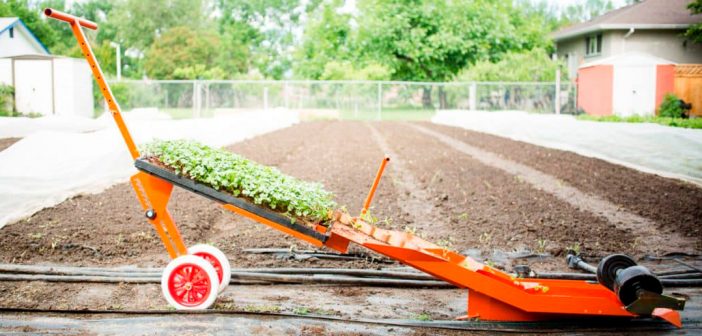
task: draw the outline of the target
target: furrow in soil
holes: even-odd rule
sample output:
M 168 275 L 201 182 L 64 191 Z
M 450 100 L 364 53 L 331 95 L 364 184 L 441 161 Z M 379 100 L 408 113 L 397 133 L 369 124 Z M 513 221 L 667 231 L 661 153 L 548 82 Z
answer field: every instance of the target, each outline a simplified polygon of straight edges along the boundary
M 431 226 L 444 223 L 432 223 L 428 222 L 436 206 L 432 198 L 426 190 L 421 187 L 412 172 L 407 169 L 403 158 L 392 150 L 383 136 L 371 123 L 366 123 L 372 137 L 383 152 L 391 158 L 388 168 L 388 174 L 393 184 L 398 190 L 397 204 L 401 211 L 401 215 L 407 224 L 411 224 L 411 228 L 423 231 L 429 229 Z
M 641 243 L 651 251 L 677 251 L 689 253 L 694 253 L 695 241 L 679 236 L 673 238 L 662 235 L 654 221 L 630 212 L 596 195 L 587 194 L 552 176 L 530 167 L 499 156 L 495 153 L 472 146 L 441 133 L 416 124 L 407 123 L 405 125 L 422 133 L 436 138 L 444 144 L 489 166 L 505 172 L 524 180 L 537 189 L 542 190 L 577 208 L 605 218 L 611 223 L 621 228 L 636 230 L 641 236 Z M 681 241 L 686 243 L 681 246 Z

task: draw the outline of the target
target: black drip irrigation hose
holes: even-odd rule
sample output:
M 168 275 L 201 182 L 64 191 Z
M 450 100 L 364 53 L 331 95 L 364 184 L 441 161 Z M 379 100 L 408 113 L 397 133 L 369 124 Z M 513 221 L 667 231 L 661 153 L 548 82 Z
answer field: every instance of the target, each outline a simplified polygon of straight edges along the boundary
M 36 274 L 69 275 L 109 276 L 114 275 L 138 277 L 160 276 L 163 269 L 151 268 L 105 268 L 83 267 L 57 266 L 24 265 L 6 264 L 0 264 L 0 273 L 17 273 Z M 361 269 L 317 268 L 249 268 L 245 269 L 232 269 L 232 277 L 250 273 L 285 274 L 297 274 L 320 275 L 326 274 L 333 275 L 341 275 L 365 277 L 383 277 L 399 279 L 416 280 L 437 280 L 436 278 L 424 273 L 400 271 L 385 271 Z
M 334 316 L 308 314 L 303 315 L 291 313 L 212 309 L 191 311 L 183 310 L 105 310 L 83 309 L 77 310 L 10 307 L 0 307 L 0 313 L 42 314 L 43 319 L 49 314 L 89 316 L 87 315 L 122 315 L 155 316 L 184 315 L 195 316 L 199 315 L 240 316 L 263 316 L 277 318 L 292 318 L 323 321 L 402 327 L 451 330 L 515 333 L 558 333 L 578 331 L 583 332 L 613 332 L 626 330 L 645 331 L 676 330 L 676 328 L 668 323 L 655 318 L 638 318 L 634 319 L 620 318 L 585 318 L 576 320 L 525 322 L 499 322 L 472 320 L 462 321 L 439 320 L 431 321 L 395 319 L 347 318 Z M 687 324 L 686 330 L 699 329 L 697 324 L 691 325 Z
M 328 284 L 366 286 L 446 288 L 455 288 L 455 286 L 423 273 L 402 271 L 352 269 L 316 268 L 254 268 L 252 269 L 233 269 L 231 273 L 231 283 L 248 285 L 281 284 Z M 0 280 L 9 281 L 87 282 L 100 283 L 160 283 L 162 270 L 154 268 L 109 268 L 29 265 L 0 264 Z M 702 287 L 702 274 L 694 271 L 690 273 L 686 271 L 659 276 L 663 286 L 668 288 L 677 287 Z M 551 272 L 544 272 L 522 276 L 529 279 L 554 279 L 596 281 L 595 274 Z
M 351 269 L 318 269 L 314 268 L 302 269 L 286 268 L 288 269 L 249 269 L 245 271 L 235 270 L 231 273 L 231 284 L 325 284 L 371 286 L 415 287 L 438 288 L 454 288 L 453 285 L 424 274 L 404 272 L 397 272 Z M 2 264 L 0 268 L 0 280 L 11 281 L 83 282 L 102 283 L 161 283 L 161 271 L 148 269 L 123 269 L 119 271 L 112 269 L 86 268 L 54 266 L 15 265 Z

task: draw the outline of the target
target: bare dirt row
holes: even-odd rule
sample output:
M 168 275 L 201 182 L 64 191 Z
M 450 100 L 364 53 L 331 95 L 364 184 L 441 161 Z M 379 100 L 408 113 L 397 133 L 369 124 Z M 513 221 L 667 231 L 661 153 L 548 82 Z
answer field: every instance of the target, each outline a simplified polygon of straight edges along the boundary
M 6 149 L 21 139 L 19 138 L 4 138 L 0 139 L 0 151 L 2 151 Z

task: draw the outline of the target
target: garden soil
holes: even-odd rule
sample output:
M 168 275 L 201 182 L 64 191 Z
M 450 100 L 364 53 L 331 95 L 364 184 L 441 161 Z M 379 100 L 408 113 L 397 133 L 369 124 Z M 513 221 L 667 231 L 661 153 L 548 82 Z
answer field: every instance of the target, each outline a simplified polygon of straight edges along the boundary
M 456 128 L 425 123 L 383 122 L 319 121 L 303 123 L 237 143 L 227 149 L 301 179 L 322 182 L 351 213 L 358 213 L 383 155 L 390 154 L 391 161 L 376 194 L 371 211 L 381 227 L 413 231 L 425 238 L 510 271 L 514 264 L 528 264 L 537 271 L 566 270 L 564 256 L 567 249 L 577 249 L 593 262 L 609 253 L 626 253 L 638 258 L 681 251 L 702 251 L 702 189 L 691 184 L 636 171 L 599 160 Z M 127 183 L 121 183 L 99 194 L 78 196 L 0 229 L 0 263 L 58 264 L 82 266 L 133 265 L 145 267 L 163 267 L 168 260 L 165 250 L 144 217 L 133 192 Z M 345 261 L 310 258 L 300 260 L 244 251 L 253 248 L 313 249 L 306 243 L 226 211 L 210 200 L 176 188 L 169 208 L 188 245 L 209 242 L 224 251 L 234 267 L 307 267 L 380 268 L 401 266 L 355 247 L 351 252 L 364 254 L 369 258 Z M 0 306 L 54 307 L 137 308 L 165 308 L 156 285 L 98 285 L 29 283 L 0 283 Z M 429 129 L 468 145 L 531 168 L 576 189 L 584 195 L 595 197 L 645 219 L 680 249 L 651 246 L 649 233 L 565 201 L 547 189 L 536 187 L 523 177 L 496 168 L 447 144 L 437 137 L 418 131 L 417 127 Z M 435 310 L 455 298 L 453 290 L 425 291 L 410 303 L 397 301 L 395 313 L 389 312 L 382 314 L 395 318 L 410 318 L 427 310 L 433 318 L 446 318 L 466 302 L 458 297 L 449 310 Z M 393 301 L 369 300 L 370 292 L 393 293 L 399 289 L 338 288 L 314 289 L 314 297 L 364 298 L 358 310 L 375 315 L 373 305 L 385 306 Z M 275 306 L 299 299 L 294 286 L 285 286 L 291 294 L 276 298 L 269 295 Z M 248 290 L 233 285 L 226 293 Z M 339 312 L 343 317 L 358 314 L 350 310 Z M 307 299 L 300 299 L 301 305 L 314 304 Z M 227 306 L 226 296 L 217 304 Z
M 0 138 L 0 151 L 2 151 L 6 149 L 21 139 L 22 138 Z

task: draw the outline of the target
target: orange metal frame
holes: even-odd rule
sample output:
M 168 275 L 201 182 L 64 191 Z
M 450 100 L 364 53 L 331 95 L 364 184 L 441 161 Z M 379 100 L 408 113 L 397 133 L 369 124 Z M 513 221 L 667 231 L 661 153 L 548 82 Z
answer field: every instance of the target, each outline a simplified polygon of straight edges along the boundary
M 615 294 L 600 284 L 575 280 L 519 279 L 499 270 L 424 240 L 411 233 L 387 230 L 376 227 L 359 218 L 337 213 L 330 229 L 317 225 L 316 230 L 328 235 L 328 239 L 324 242 L 273 222 L 245 210 L 229 205 L 222 205 L 226 209 L 291 235 L 318 247 L 323 246 L 341 252 L 346 252 L 350 243 L 354 243 L 401 262 L 469 291 L 467 315 L 462 317 L 498 321 L 537 321 L 579 316 L 602 316 L 635 317 L 619 301 Z M 147 216 L 163 242 L 171 258 L 187 254 L 186 246 L 167 208 L 173 186 L 170 182 L 139 172 L 131 177 L 131 182 L 144 211 L 153 211 L 156 216 Z M 45 15 L 69 23 L 107 103 L 111 113 L 133 159 L 138 159 L 139 153 L 121 115 L 121 111 L 107 83 L 81 27 L 96 30 L 98 25 L 93 22 L 51 9 L 45 9 Z M 365 213 L 369 207 L 389 158 L 384 157 L 361 212 Z M 658 308 L 653 314 L 681 327 L 679 312 Z

